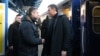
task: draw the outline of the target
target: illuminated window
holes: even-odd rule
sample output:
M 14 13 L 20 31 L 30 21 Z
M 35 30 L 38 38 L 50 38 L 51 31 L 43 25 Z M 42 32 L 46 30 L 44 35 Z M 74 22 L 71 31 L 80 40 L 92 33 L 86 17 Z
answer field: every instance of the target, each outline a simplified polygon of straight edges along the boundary
M 13 10 L 9 8 L 8 9 L 8 27 L 14 22 L 15 18 L 18 13 Z
M 93 29 L 96 34 L 100 34 L 100 6 L 95 6 L 97 7 L 94 7 L 93 11 L 92 15 L 93 13 Z
M 47 10 L 48 5 L 52 4 L 56 4 L 57 5 L 63 1 L 65 0 L 43 0 L 39 8 L 38 7 L 39 13 L 40 15 L 46 12 Z

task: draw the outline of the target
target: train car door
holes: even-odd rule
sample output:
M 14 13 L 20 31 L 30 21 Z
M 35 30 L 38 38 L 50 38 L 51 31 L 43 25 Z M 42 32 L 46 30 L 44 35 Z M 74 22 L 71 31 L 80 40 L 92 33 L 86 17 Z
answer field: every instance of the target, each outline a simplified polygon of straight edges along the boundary
M 88 1 L 86 3 L 86 25 L 85 23 L 86 29 L 86 33 L 85 31 L 86 35 L 86 41 L 87 39 L 86 43 L 86 47 L 87 51 L 86 52 L 86 56 L 100 56 L 100 2 L 94 1 L 96 2 Z

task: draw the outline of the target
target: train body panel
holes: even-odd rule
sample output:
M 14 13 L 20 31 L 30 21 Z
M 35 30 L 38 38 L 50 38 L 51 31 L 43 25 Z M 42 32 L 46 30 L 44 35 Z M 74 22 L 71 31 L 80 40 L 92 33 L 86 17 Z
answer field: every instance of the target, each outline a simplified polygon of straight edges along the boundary
M 84 45 L 86 52 L 85 50 L 85 55 L 88 56 L 100 56 L 100 52 L 99 54 L 100 50 L 100 44 L 99 46 L 100 40 L 100 2 L 95 2 L 87 1 L 86 4 L 86 12 L 85 16 L 86 14 L 85 19 L 86 17 L 85 21 L 86 20 L 83 26 L 84 28 L 84 36 L 83 34 L 84 38 L 83 36 L 84 40 L 84 43 L 85 47 Z M 97 15 L 99 16 L 96 16 Z M 81 20 L 82 20 L 82 19 L 81 18 Z M 82 22 L 81 21 L 81 23 L 82 23 Z

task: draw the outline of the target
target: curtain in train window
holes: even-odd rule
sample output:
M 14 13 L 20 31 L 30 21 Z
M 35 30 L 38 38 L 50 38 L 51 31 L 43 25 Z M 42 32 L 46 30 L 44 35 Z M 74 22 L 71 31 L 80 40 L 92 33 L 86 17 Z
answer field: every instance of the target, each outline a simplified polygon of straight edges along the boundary
M 92 13 L 93 15 L 93 21 L 92 19 L 93 23 L 93 29 L 96 34 L 100 34 L 100 6 L 96 6 L 96 8 L 95 6 Z

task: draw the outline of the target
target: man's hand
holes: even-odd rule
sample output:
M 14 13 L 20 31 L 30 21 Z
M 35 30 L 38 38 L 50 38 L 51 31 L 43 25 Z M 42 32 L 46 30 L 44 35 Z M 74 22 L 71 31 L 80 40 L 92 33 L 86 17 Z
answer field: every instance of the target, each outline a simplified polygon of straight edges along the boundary
M 45 39 L 42 39 L 42 43 L 44 44 L 45 43 Z
M 13 50 L 13 46 L 10 46 L 9 49 L 12 50 Z
M 61 51 L 61 56 L 67 56 L 67 51 Z

